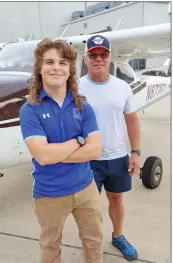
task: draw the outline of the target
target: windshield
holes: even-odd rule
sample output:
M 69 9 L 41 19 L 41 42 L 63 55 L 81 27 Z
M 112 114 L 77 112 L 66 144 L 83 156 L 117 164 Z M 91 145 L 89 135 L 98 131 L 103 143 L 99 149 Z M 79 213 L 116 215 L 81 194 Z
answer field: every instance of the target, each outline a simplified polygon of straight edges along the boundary
M 125 64 L 121 63 L 118 63 L 117 66 L 117 70 L 116 74 L 117 78 L 119 78 L 125 81 L 129 84 L 133 82 L 134 80 L 134 75 L 132 70 L 130 66 L 130 65 Z
M 37 41 L 33 41 L 35 42 L 16 43 L 8 44 L 1 50 L 0 55 L 0 71 L 10 71 L 29 72 L 33 72 L 34 56 L 34 50 L 37 44 Z

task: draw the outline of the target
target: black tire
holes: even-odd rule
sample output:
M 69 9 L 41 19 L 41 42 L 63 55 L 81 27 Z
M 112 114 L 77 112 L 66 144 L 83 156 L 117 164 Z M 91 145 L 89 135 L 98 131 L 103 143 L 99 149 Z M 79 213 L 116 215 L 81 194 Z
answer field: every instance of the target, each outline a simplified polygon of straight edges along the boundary
M 142 171 L 142 181 L 144 186 L 149 189 L 153 189 L 157 188 L 160 184 L 162 178 L 163 170 L 162 160 L 159 158 L 155 156 L 151 156 L 147 158 L 143 166 Z

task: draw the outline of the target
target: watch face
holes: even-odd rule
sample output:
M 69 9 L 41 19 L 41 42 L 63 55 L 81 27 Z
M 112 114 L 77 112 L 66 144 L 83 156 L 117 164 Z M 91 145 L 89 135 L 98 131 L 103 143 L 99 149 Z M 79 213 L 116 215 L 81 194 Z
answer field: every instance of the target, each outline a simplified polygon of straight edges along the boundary
M 83 137 L 79 136 L 78 137 L 78 142 L 83 145 L 85 144 L 85 139 Z
M 132 150 L 131 153 L 135 153 L 140 156 L 141 152 L 140 150 Z

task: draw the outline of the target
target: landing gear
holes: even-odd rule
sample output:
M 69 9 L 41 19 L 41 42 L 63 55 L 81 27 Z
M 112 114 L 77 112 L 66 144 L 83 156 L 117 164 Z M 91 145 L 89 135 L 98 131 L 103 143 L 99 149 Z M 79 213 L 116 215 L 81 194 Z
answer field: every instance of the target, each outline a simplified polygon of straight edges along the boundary
M 146 159 L 144 164 L 140 171 L 140 179 L 142 179 L 143 184 L 146 188 L 150 189 L 154 189 L 158 187 L 160 184 L 162 178 L 163 168 L 162 161 L 159 157 L 153 156 L 151 156 Z

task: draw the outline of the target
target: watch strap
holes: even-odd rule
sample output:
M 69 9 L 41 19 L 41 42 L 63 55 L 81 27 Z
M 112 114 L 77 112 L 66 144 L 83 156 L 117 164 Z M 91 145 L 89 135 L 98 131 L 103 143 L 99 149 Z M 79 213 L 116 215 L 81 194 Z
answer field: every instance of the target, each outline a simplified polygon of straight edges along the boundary
M 141 150 L 137 149 L 133 149 L 132 148 L 131 153 L 135 153 L 139 155 L 141 154 Z

